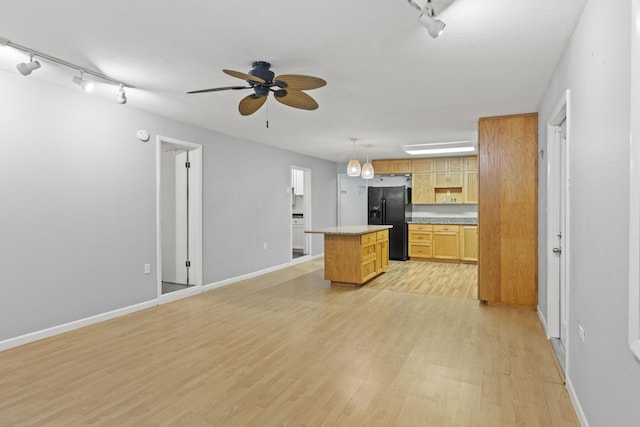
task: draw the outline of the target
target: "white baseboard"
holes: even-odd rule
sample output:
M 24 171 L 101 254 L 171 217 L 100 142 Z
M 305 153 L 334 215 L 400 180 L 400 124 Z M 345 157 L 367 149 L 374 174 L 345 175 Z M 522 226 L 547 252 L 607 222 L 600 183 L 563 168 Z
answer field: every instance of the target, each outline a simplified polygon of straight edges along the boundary
M 70 322 L 38 331 L 5 340 L 0 342 L 0 351 L 2 351 L 32 342 L 60 334 L 114 318 L 156 306 L 159 303 L 155 299 L 149 301 L 118 309 L 86 318 Z
M 248 279 L 279 270 L 314 259 L 320 258 L 325 255 L 323 254 L 312 256 L 304 256 L 283 264 L 206 285 L 163 295 L 156 299 L 85 318 L 8 339 L 0 342 L 0 351 L 2 351 L 42 339 L 50 337 L 121 316 L 188 297 L 218 288 L 240 281 Z
M 273 272 L 315 259 L 323 257 L 324 253 L 312 256 L 305 256 L 294 259 L 286 263 L 278 265 L 261 270 L 234 277 L 217 282 L 214 282 L 203 286 L 203 292 L 209 291 L 241 281 L 249 279 L 272 272 Z
M 569 395 L 581 426 L 584 427 L 590 427 L 585 414 L 580 403 L 570 379 L 567 376 L 566 381 L 566 387 L 569 393 Z
M 548 334 L 548 329 L 546 320 L 543 315 L 540 309 L 539 304 L 537 307 L 537 311 L 538 317 L 543 327 L 547 339 L 550 339 L 549 332 Z

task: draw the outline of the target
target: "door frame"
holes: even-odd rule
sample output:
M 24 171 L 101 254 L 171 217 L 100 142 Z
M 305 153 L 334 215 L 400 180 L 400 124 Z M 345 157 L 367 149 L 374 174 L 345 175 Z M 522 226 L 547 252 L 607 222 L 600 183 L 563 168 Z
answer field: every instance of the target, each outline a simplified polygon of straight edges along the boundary
M 565 291 L 564 310 L 568 326 L 570 315 L 569 305 L 570 295 L 570 235 L 570 149 L 570 91 L 566 90 L 550 116 L 547 125 L 547 242 L 546 246 L 547 272 L 547 338 L 560 338 L 560 283 L 559 279 L 560 267 L 564 265 Z M 562 185 L 565 194 L 564 231 L 562 238 L 562 258 L 563 262 L 559 262 L 557 257 L 552 251 L 559 226 L 560 204 L 560 189 Z M 559 130 L 561 123 L 566 119 L 566 138 L 564 146 L 564 182 L 560 182 L 560 163 L 562 146 L 560 142 L 561 138 Z M 567 361 L 570 336 L 567 332 L 566 339 Z
M 311 202 L 312 197 L 311 196 L 311 169 L 305 167 L 294 165 L 290 165 L 290 176 L 293 170 L 301 170 L 304 174 L 304 186 L 303 190 L 304 198 L 303 202 L 304 220 L 304 231 L 311 230 L 312 217 Z M 307 261 L 310 257 L 312 253 L 312 243 L 311 234 L 305 232 L 305 249 L 308 251 L 301 257 L 299 257 L 291 261 L 300 262 Z M 292 241 L 292 229 L 290 226 L 291 234 L 289 241 L 291 247 L 289 252 L 292 253 L 293 246 Z M 291 222 L 293 208 L 291 202 L 290 204 L 290 212 L 289 217 Z M 292 191 L 290 192 L 291 198 L 295 197 Z
M 202 292 L 202 170 L 202 145 L 158 135 L 156 139 L 156 240 L 157 244 L 156 251 L 157 266 L 156 270 L 157 286 L 157 294 L 159 303 L 164 303 L 187 297 Z M 191 263 L 190 276 L 194 285 L 184 290 L 162 294 L 162 233 L 161 229 L 162 175 L 162 146 L 170 145 L 189 152 L 190 171 L 189 184 L 189 254 Z

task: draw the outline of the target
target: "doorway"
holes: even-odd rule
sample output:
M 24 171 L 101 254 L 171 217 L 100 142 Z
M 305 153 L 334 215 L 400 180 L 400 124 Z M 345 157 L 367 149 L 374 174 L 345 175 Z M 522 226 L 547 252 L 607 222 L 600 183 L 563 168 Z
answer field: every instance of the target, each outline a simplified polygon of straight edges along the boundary
M 202 236 L 201 232 L 202 216 L 202 155 L 202 146 L 159 136 L 157 141 L 158 149 L 158 172 L 157 176 L 158 220 L 158 297 L 165 297 L 171 294 L 170 300 L 176 299 L 176 295 L 187 296 L 200 291 L 202 284 Z
M 547 243 L 547 325 L 549 338 L 562 370 L 566 372 L 566 367 L 568 344 L 567 326 L 568 322 L 569 278 L 568 268 L 569 260 L 569 205 L 568 200 L 570 179 L 568 150 L 569 144 L 569 91 L 567 91 L 558 103 L 547 124 Z
M 295 166 L 290 166 L 291 184 L 291 236 L 291 248 L 292 260 L 309 256 L 311 252 L 311 235 L 304 232 L 311 229 L 311 169 Z

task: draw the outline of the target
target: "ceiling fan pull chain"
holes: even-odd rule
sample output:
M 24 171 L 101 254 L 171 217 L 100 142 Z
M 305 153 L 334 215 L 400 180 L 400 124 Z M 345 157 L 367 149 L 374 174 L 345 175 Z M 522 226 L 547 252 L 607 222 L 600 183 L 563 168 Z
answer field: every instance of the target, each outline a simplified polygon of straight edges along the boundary
M 267 99 L 266 106 L 266 116 L 267 114 L 266 122 L 266 128 L 269 128 L 269 119 L 268 121 L 269 115 L 269 102 Z

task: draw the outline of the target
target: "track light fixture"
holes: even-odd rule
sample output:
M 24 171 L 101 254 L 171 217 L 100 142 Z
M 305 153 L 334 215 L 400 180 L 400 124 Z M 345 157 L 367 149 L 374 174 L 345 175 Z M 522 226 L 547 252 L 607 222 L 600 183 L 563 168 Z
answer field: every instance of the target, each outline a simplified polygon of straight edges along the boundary
M 82 70 L 80 76 L 76 76 L 72 78 L 72 81 L 80 86 L 84 91 L 88 92 L 92 92 L 94 88 L 94 83 L 90 80 L 88 80 L 83 77 L 84 73 Z
M 25 46 L 20 45 L 0 37 L 0 47 L 8 46 L 25 53 L 30 56 L 30 62 L 17 64 L 18 71 L 25 76 L 31 74 L 32 71 L 41 67 L 41 63 L 33 59 L 34 57 L 61 65 L 76 70 L 80 72 L 80 76 L 73 77 L 72 81 L 82 87 L 82 89 L 88 92 L 92 91 L 94 87 L 94 82 L 83 77 L 85 73 L 102 80 L 119 86 L 119 90 L 115 100 L 120 104 L 124 104 L 128 101 L 125 92 L 125 88 L 134 88 L 134 86 L 96 71 L 89 70 L 85 68 L 53 56 L 35 50 Z
M 421 24 L 425 27 L 432 38 L 437 38 L 443 31 L 446 25 L 443 21 L 435 18 L 435 11 L 431 0 L 407 0 L 409 4 L 421 12 L 421 13 L 418 19 Z
M 16 67 L 21 74 L 25 76 L 30 75 L 32 71 L 41 67 L 41 65 L 38 61 L 33 59 L 33 55 L 30 55 L 30 62 L 26 63 L 21 63 L 16 66 Z
M 116 101 L 120 104 L 126 104 L 127 102 L 127 100 L 123 84 L 121 84 L 120 87 L 119 91 L 116 97 Z

